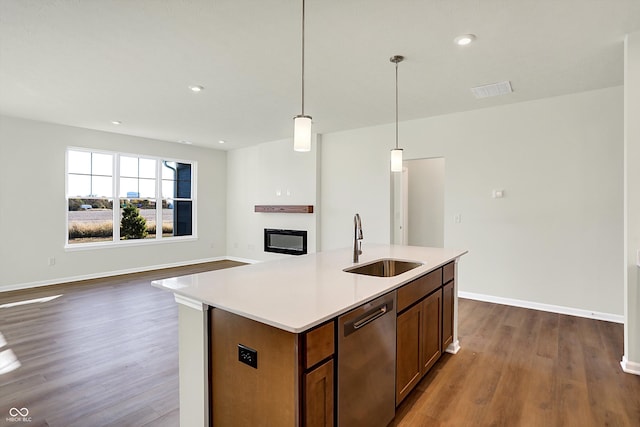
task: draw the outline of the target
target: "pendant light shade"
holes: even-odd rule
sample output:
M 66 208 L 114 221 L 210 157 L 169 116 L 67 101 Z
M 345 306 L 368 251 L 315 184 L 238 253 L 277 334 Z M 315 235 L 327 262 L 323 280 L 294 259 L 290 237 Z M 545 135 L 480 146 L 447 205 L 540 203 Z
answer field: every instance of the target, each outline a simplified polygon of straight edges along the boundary
M 390 58 L 390 62 L 395 63 L 395 87 L 396 115 L 395 144 L 395 148 L 391 150 L 391 172 L 402 172 L 403 162 L 403 150 L 398 147 L 398 63 L 404 61 L 404 56 L 396 55 Z
M 403 150 L 399 148 L 395 148 L 391 150 L 391 172 L 402 172 L 403 162 Z
M 294 151 L 307 152 L 311 150 L 311 129 L 312 117 L 304 114 L 304 77 L 305 69 L 304 65 L 305 51 L 305 0 L 302 0 L 302 49 L 301 62 L 302 66 L 301 79 L 301 114 L 294 117 Z
M 294 118 L 294 150 L 301 152 L 306 152 L 310 151 L 311 147 L 311 116 L 299 115 Z

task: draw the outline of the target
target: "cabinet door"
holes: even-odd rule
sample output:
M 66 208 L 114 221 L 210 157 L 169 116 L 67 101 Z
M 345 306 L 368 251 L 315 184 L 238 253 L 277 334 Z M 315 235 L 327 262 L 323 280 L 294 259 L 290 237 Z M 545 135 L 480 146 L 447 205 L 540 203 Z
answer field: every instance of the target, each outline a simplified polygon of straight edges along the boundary
M 423 306 L 420 302 L 410 309 L 401 314 L 397 317 L 396 368 L 396 406 L 402 401 L 419 381 L 421 377 L 421 334 L 423 326 Z
M 423 316 L 422 350 L 421 357 L 422 364 L 421 371 L 423 376 L 433 366 L 440 356 L 442 351 L 441 347 L 442 303 L 442 292 L 439 290 L 429 296 L 422 302 L 424 315 Z
M 333 358 L 304 375 L 305 392 L 303 413 L 304 417 L 303 426 L 310 427 L 329 427 L 334 425 L 334 367 Z
M 442 329 L 443 333 L 442 340 L 442 351 L 446 351 L 447 347 L 453 342 L 453 324 L 454 302 L 454 281 L 447 283 L 443 288 L 443 324 Z

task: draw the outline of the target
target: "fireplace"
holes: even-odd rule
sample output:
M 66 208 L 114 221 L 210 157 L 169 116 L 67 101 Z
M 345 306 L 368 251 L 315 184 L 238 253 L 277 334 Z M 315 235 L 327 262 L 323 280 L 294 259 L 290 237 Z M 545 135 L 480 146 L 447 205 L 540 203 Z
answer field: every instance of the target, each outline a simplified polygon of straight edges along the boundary
M 307 254 L 307 231 L 297 230 L 269 229 L 264 229 L 264 252 L 271 252 L 294 255 L 300 255 Z

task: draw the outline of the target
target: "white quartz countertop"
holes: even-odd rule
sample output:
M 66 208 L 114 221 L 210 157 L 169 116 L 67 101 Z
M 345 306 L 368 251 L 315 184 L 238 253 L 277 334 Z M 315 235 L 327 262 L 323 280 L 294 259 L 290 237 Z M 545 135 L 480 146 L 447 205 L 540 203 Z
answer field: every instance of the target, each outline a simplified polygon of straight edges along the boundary
M 357 265 L 352 262 L 352 248 L 322 252 L 195 274 L 154 281 L 153 286 L 167 290 L 179 295 L 294 333 L 299 333 L 357 307 L 449 262 L 468 252 L 463 250 L 390 245 L 364 245 L 358 266 L 382 258 L 390 258 L 422 262 L 421 266 L 394 277 L 375 277 L 344 272 L 343 269 Z

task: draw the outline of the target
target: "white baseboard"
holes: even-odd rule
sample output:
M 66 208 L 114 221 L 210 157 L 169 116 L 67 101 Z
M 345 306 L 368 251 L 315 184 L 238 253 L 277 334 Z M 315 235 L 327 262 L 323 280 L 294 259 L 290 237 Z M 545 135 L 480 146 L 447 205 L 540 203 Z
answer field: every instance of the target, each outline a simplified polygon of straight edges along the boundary
M 636 362 L 632 362 L 628 360 L 626 356 L 623 356 L 622 360 L 620 363 L 623 371 L 630 374 L 640 375 L 640 363 Z
M 138 273 L 169 268 L 200 264 L 210 262 L 226 260 L 232 260 L 242 262 L 256 262 L 256 261 L 240 259 L 232 257 L 221 256 L 204 259 L 183 261 L 172 263 L 118 270 L 102 272 L 84 275 L 57 278 L 49 280 L 38 281 L 0 286 L 0 293 L 5 292 L 66 283 L 102 278 L 127 274 Z
M 448 347 L 444 350 L 448 353 L 455 354 L 457 354 L 461 347 L 460 348 L 459 340 L 456 340 L 456 341 L 448 345 Z
M 469 292 L 459 291 L 458 296 L 463 298 L 506 305 L 562 314 L 607 321 L 624 324 L 624 316 L 609 313 L 605 313 L 569 307 L 546 304 L 509 298 L 498 297 L 489 295 L 479 294 Z
M 245 258 L 232 256 L 227 256 L 222 258 L 233 261 L 246 263 L 251 264 L 253 264 L 263 262 L 263 261 Z

